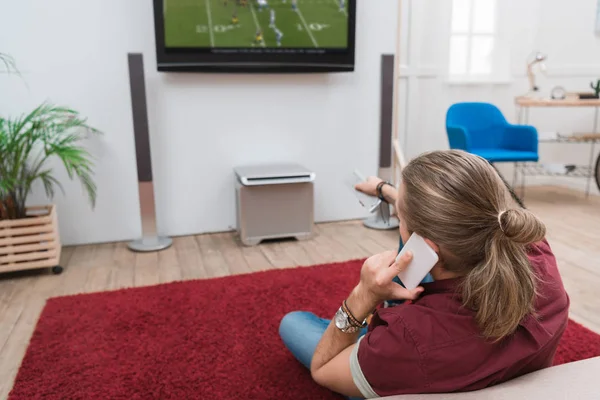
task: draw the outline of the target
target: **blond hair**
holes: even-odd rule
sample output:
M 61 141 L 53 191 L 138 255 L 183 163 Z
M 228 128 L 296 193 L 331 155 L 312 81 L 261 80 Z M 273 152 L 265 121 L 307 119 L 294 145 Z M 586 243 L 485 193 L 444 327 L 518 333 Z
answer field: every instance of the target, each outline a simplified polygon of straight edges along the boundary
M 464 276 L 461 287 L 463 305 L 475 311 L 475 318 L 484 338 L 498 340 L 514 332 L 520 322 L 525 316 L 534 312 L 534 301 L 536 293 L 536 279 L 526 253 L 526 246 L 543 239 L 545 235 L 545 226 L 535 215 L 515 204 L 506 186 L 494 168 L 482 158 L 462 151 L 451 150 L 426 153 L 412 160 L 402 172 L 404 196 L 398 205 L 407 229 L 431 240 L 439 246 L 443 269 Z

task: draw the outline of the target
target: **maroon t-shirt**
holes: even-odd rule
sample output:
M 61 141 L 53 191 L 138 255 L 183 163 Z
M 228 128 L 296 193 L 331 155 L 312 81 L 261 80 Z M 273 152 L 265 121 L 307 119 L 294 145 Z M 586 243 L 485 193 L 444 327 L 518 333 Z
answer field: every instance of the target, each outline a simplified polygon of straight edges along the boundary
M 368 332 L 360 343 L 358 350 L 358 363 L 366 379 L 375 393 L 381 396 L 400 394 L 469 391 L 484 388 L 551 365 L 559 341 L 567 325 L 569 300 L 562 283 L 553 254 L 547 242 L 543 241 L 532 246 L 528 252 L 529 259 L 539 279 L 537 284 L 538 296 L 535 302 L 536 316 L 525 316 L 514 334 L 496 343 L 484 340 L 476 324 L 473 312 L 464 308 L 457 293 L 458 279 L 441 280 L 423 285 L 425 290 L 419 299 L 412 303 L 378 310 L 371 321 Z

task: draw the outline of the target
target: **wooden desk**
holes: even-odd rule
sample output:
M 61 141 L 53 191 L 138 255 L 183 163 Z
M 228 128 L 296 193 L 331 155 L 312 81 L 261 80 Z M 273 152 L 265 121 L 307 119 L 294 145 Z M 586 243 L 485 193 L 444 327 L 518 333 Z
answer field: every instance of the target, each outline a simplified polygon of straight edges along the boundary
M 578 134 L 571 136 L 557 136 L 557 138 L 552 140 L 540 140 L 540 142 L 563 143 L 587 143 L 591 144 L 590 149 L 589 161 L 587 166 L 576 166 L 575 170 L 565 174 L 547 173 L 541 165 L 534 166 L 523 163 L 518 163 L 515 169 L 515 180 L 517 171 L 521 172 L 522 182 L 522 189 L 524 192 L 524 179 L 525 175 L 544 175 L 582 177 L 587 178 L 586 191 L 586 196 L 589 195 L 591 179 L 594 175 L 598 187 L 600 190 L 600 154 L 594 166 L 595 143 L 600 140 L 600 136 L 598 132 L 598 115 L 600 107 L 600 99 L 582 99 L 571 97 L 559 100 L 544 98 L 532 98 L 523 96 L 519 96 L 515 98 L 515 104 L 517 108 L 517 120 L 519 124 L 529 125 L 529 111 L 531 107 L 594 107 L 595 110 L 592 133 Z
M 517 106 L 524 107 L 600 107 L 600 99 L 588 99 L 568 98 L 560 100 L 551 99 L 543 98 L 542 99 L 536 98 L 531 98 L 523 96 L 515 97 L 515 102 Z

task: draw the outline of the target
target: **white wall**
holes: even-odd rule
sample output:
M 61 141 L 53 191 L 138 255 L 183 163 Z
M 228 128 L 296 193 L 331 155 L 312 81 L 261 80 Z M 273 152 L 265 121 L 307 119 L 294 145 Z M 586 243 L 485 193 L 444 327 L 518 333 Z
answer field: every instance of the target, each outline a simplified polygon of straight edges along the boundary
M 0 51 L 14 55 L 24 75 L 26 86 L 16 78 L 0 75 L 0 109 L 3 114 L 16 114 L 30 109 L 45 99 L 72 107 L 90 118 L 90 123 L 104 132 L 103 137 L 90 140 L 89 147 L 98 158 L 96 172 L 99 195 L 97 208 L 91 211 L 77 183 L 66 183 L 67 196 L 58 195 L 55 199 L 59 212 L 62 240 L 68 244 L 134 239 L 141 234 L 126 52 L 141 52 L 145 55 L 147 87 L 159 230 L 169 235 L 228 230 L 235 224 L 233 167 L 238 164 L 290 160 L 304 164 L 316 171 L 315 216 L 317 221 L 355 218 L 364 215 L 344 181 L 355 167 L 369 173 L 376 173 L 378 151 L 380 54 L 394 52 L 396 32 L 396 0 L 377 0 L 377 8 L 362 0 L 358 0 L 356 72 L 349 74 L 290 75 L 231 75 L 165 74 L 156 72 L 152 7 L 151 2 L 143 0 L 22 0 L 16 1 L 0 0 L 4 18 L 0 27 Z M 32 200 L 37 203 L 47 202 L 41 190 L 36 190 Z
M 401 123 L 399 133 L 408 158 L 428 150 L 448 148 L 444 122 L 446 110 L 452 103 L 464 101 L 486 101 L 496 104 L 510 121 L 515 122 L 514 96 L 525 94 L 528 85 L 525 75 L 525 59 L 534 50 L 539 50 L 547 54 L 547 76 L 538 76 L 538 83 L 543 93 L 549 95 L 551 88 L 558 85 L 565 87 L 569 91 L 589 91 L 589 82 L 600 78 L 600 39 L 593 34 L 597 0 L 580 0 L 573 2 L 558 0 L 498 0 L 500 17 L 498 23 L 508 47 L 510 64 L 509 79 L 503 83 L 470 85 L 450 85 L 446 78 L 451 2 L 447 0 L 403 0 L 404 23 L 402 37 L 405 50 L 402 54 L 400 84 L 402 99 L 399 110 Z M 549 131 L 570 132 L 591 132 L 593 125 L 593 109 L 541 109 L 531 109 L 530 122 L 542 132 Z M 589 147 L 585 145 L 561 145 L 541 144 L 540 156 L 544 162 L 573 162 L 586 164 L 589 157 Z M 557 182 L 584 189 L 584 180 L 528 179 L 529 183 L 542 183 Z

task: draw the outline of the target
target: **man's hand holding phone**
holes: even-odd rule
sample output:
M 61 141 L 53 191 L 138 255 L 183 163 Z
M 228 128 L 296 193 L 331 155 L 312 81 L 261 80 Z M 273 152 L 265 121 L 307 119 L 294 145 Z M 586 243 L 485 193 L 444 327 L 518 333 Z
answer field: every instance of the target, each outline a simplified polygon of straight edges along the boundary
M 364 318 L 368 315 L 380 304 L 386 300 L 394 299 L 401 300 L 415 300 L 424 290 L 421 286 L 411 290 L 407 289 L 393 281 L 394 277 L 408 266 L 412 259 L 412 253 L 408 252 L 396 261 L 397 252 L 389 251 L 372 256 L 365 261 L 361 270 L 360 281 L 351 293 L 347 300 L 347 306 L 357 318 Z
M 360 282 L 355 290 L 367 301 L 375 306 L 386 300 L 394 299 L 399 300 L 412 300 L 417 298 L 424 289 L 421 287 L 417 287 L 411 290 L 405 288 L 393 281 L 394 277 L 407 268 L 413 258 L 412 252 L 408 251 L 400 258 L 396 259 L 397 254 L 393 251 L 389 251 L 383 253 L 377 254 L 367 259 L 363 265 L 361 272 Z

